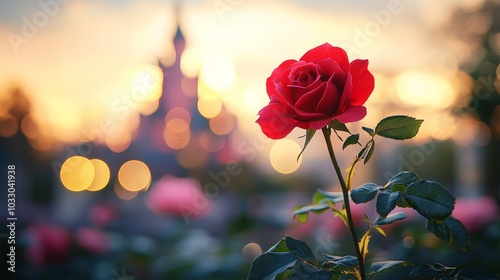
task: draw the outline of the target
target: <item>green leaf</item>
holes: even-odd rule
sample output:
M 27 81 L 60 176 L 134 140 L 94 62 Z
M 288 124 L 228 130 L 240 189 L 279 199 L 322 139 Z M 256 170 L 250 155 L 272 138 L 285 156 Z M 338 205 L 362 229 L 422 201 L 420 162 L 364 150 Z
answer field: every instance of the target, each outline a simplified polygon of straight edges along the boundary
M 268 251 L 260 256 L 253 262 L 248 279 L 288 279 L 298 271 L 307 270 L 306 268 L 300 266 L 311 266 L 312 269 L 319 264 L 308 245 L 302 241 L 286 236 L 269 249 Z M 319 271 L 314 271 L 313 276 L 322 276 L 326 273 Z M 325 278 L 312 278 L 315 279 L 327 279 Z
M 288 278 L 286 279 L 296 279 L 327 280 L 331 280 L 332 278 L 332 274 L 330 271 L 319 268 L 321 269 L 319 269 L 313 266 L 305 264 L 306 263 L 300 262 L 299 262 L 297 267 L 294 271 L 292 275 Z
M 346 268 L 352 268 L 358 266 L 358 261 L 357 257 L 349 255 L 343 256 L 336 256 L 327 254 L 323 254 L 325 255 L 327 259 L 327 263 L 336 267 L 338 266 Z
M 316 131 L 316 130 L 310 128 L 306 130 L 306 137 L 304 145 L 301 151 L 297 157 L 297 161 L 298 161 L 300 157 L 305 150 L 307 146 L 311 140 L 314 135 Z
M 313 205 L 314 204 L 321 204 L 322 202 L 326 197 L 323 193 L 318 190 L 317 189 L 313 195 L 312 200 Z M 296 208 L 295 210 L 297 210 Z
M 424 180 L 421 180 L 409 185 L 404 195 L 406 202 L 414 209 L 427 219 L 443 220 L 449 216 L 450 216 L 454 208 L 455 199 L 451 193 L 445 188 L 436 182 Z
M 442 271 L 428 264 L 427 264 L 416 267 L 412 270 L 410 274 L 410 279 L 419 280 L 438 279 L 442 279 L 440 278 L 434 278 L 439 275 L 443 276 Z
M 466 231 L 463 225 L 460 221 L 456 219 L 449 215 L 445 220 L 441 221 L 432 220 L 428 220 L 427 229 L 441 239 L 447 242 L 451 245 L 463 250 L 467 250 L 468 246 L 468 236 Z
M 299 213 L 295 215 L 293 215 L 293 219 L 296 219 L 299 223 L 303 224 L 307 222 L 308 218 L 308 212 L 304 213 Z M 302 208 L 307 206 L 309 205 L 300 204 L 302 205 L 298 205 L 294 208 L 294 212 L 301 209 Z
M 343 144 L 342 149 L 344 150 L 347 146 L 352 145 L 354 145 L 358 143 L 359 139 L 359 134 L 353 134 L 346 138 L 346 139 Z
M 290 252 L 290 251 L 286 245 L 285 238 L 282 238 L 282 239 L 272 246 L 266 253 L 269 252 Z
M 257 257 L 252 263 L 249 274 L 247 280 L 273 280 L 279 274 L 285 271 L 289 268 L 295 265 L 298 260 L 298 256 L 292 253 L 288 252 L 267 252 Z
M 455 269 L 456 273 L 455 277 L 457 276 L 461 279 L 476 279 L 489 280 L 500 279 L 500 275 L 496 273 L 494 268 L 486 264 L 477 262 L 471 262 L 463 265 L 459 266 Z
M 297 219 L 299 223 L 303 224 L 307 222 L 308 220 L 308 213 L 301 213 L 303 214 L 299 214 L 294 217 L 295 218 Z
M 385 186 L 386 188 L 390 188 L 392 189 L 394 185 L 402 185 L 400 184 L 407 186 L 411 184 L 420 180 L 419 176 L 412 172 L 408 171 L 402 171 L 397 174 L 391 178 Z
M 365 144 L 365 148 L 364 146 L 360 151 L 357 156 L 357 158 L 362 159 L 365 155 L 367 150 L 367 146 Z
M 385 237 L 387 237 L 387 236 L 384 230 L 381 228 L 377 226 L 376 226 L 372 228 L 375 228 L 377 231 L 378 232 Z
M 367 132 L 370 136 L 374 136 L 375 134 L 373 129 L 372 128 L 364 127 L 363 125 L 362 129 Z
M 413 138 L 417 134 L 421 124 L 424 120 L 418 120 L 412 117 L 398 115 L 400 116 L 393 116 L 387 117 L 381 120 L 377 125 L 374 132 L 376 134 L 383 137 L 397 140 L 401 140 Z
M 301 207 L 293 212 L 293 215 L 303 214 L 311 212 L 311 211 L 317 213 L 325 211 L 330 208 L 330 206 L 326 204 L 315 204 L 313 205 L 308 205 Z
M 346 209 L 344 208 L 343 208 L 339 210 L 337 209 L 332 209 L 335 213 L 335 217 L 340 217 L 344 223 L 347 228 L 349 228 L 348 221 L 346 213 Z
M 375 225 L 384 225 L 391 224 L 396 221 L 402 220 L 402 219 L 406 218 L 406 214 L 402 212 L 398 212 L 387 216 L 385 219 L 379 216 L 375 223 Z
M 355 174 L 356 166 L 357 161 L 358 163 L 359 158 L 358 158 L 345 170 L 346 174 L 345 181 L 348 192 L 351 189 L 352 181 L 356 173 Z
M 402 267 L 412 264 L 406 261 L 382 261 L 380 262 L 373 262 L 371 266 L 372 270 L 379 274 L 388 270 L 394 268 L 401 266 L 404 266 Z
M 366 255 L 367 255 L 369 251 L 368 249 L 370 240 L 372 236 L 370 232 L 370 230 L 367 230 L 363 236 L 362 236 L 360 241 L 358 243 L 362 257 L 363 261 L 366 259 Z
M 389 191 L 390 190 L 392 192 L 405 192 L 407 188 L 408 187 L 404 184 L 398 183 L 397 183 L 390 185 Z
M 356 204 L 365 203 L 375 198 L 380 187 L 380 186 L 377 185 L 373 183 L 366 183 L 352 190 L 350 193 L 352 199 Z
M 291 253 L 295 254 L 301 258 L 312 264 L 317 265 L 317 261 L 308 245 L 302 241 L 293 238 L 289 236 L 285 236 L 285 242 L 287 247 Z
M 365 213 L 364 218 L 365 222 L 369 227 L 370 225 L 370 223 L 369 218 Z
M 330 128 L 334 129 L 336 131 L 341 131 L 346 132 L 350 134 L 350 132 L 345 123 L 341 123 L 341 122 L 335 119 L 329 123 Z
M 343 193 L 341 192 L 327 192 L 320 189 L 319 189 L 315 192 L 318 193 L 319 193 L 325 197 L 317 203 L 333 202 L 331 203 L 343 202 Z M 313 200 L 314 202 L 314 198 L 313 196 Z
M 296 265 L 289 268 L 283 272 L 277 275 L 274 279 L 277 280 L 287 280 L 291 279 L 290 277 L 292 276 L 295 271 L 295 270 L 297 267 Z M 301 262 L 296 262 L 299 263 Z
M 384 191 L 379 193 L 377 198 L 376 205 L 376 210 L 379 215 L 384 218 L 395 208 L 396 204 L 396 202 L 400 194 L 399 192 L 394 192 Z
M 372 139 L 370 142 L 367 142 L 372 144 L 369 144 L 368 152 L 367 152 L 365 157 L 364 160 L 364 164 L 366 164 L 371 158 L 373 154 L 375 147 L 375 143 Z

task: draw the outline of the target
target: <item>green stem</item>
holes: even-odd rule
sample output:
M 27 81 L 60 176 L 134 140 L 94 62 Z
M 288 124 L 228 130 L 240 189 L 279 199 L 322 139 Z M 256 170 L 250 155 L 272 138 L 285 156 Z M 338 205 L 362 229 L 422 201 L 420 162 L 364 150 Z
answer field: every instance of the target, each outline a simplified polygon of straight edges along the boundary
M 329 128 L 325 126 L 322 130 L 325 139 L 329 154 L 338 178 L 341 185 L 348 224 L 348 228 L 352 237 L 358 260 L 359 268 L 360 275 L 362 280 L 366 280 L 365 276 L 364 263 L 362 255 L 359 246 L 358 240 L 355 229 L 350 207 L 349 200 L 349 195 L 347 186 L 341 172 L 340 168 L 336 159 L 330 137 L 330 132 Z

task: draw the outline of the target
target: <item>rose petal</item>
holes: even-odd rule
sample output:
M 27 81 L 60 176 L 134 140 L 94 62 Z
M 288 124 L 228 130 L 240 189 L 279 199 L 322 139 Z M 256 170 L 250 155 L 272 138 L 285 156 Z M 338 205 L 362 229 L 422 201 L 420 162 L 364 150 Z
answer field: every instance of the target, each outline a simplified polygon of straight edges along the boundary
M 321 99 L 318 103 L 316 108 L 316 112 L 324 113 L 326 115 L 330 116 L 334 114 L 337 110 L 339 103 L 340 99 L 340 95 L 338 90 L 336 86 L 332 80 L 333 76 L 327 83 L 326 81 L 326 87 L 323 95 Z
M 256 121 L 260 126 L 262 130 L 265 135 L 272 139 L 280 139 L 286 136 L 297 126 L 297 122 L 290 118 L 286 112 L 286 108 L 283 104 L 277 103 L 272 103 L 263 108 L 259 112 L 260 117 Z
M 343 123 L 353 122 L 358 121 L 362 119 L 366 116 L 367 112 L 366 108 L 363 106 L 357 106 L 355 107 L 351 107 L 347 108 L 344 112 L 334 118 L 340 122 Z
M 351 65 L 352 86 L 352 90 L 349 97 L 349 103 L 354 106 L 360 106 L 364 104 L 372 92 L 374 88 L 374 78 L 372 74 L 367 70 L 368 64 L 368 60 L 360 60 L 358 59 L 351 62 L 350 67 Z
M 278 81 L 277 80 L 275 84 L 276 86 L 276 90 L 283 100 L 287 101 L 282 103 L 287 103 L 291 105 L 293 105 L 294 101 L 292 99 L 292 94 L 289 88 L 290 82 L 288 78 L 289 74 L 291 70 L 290 69 L 286 69 L 286 70 L 282 72 L 280 77 Z
M 352 84 L 352 77 L 351 73 L 348 73 L 345 80 L 344 85 L 339 104 L 337 111 L 339 113 L 343 112 L 347 107 L 351 107 L 350 106 L 348 102 L 351 100 L 349 98 L 351 94 L 353 85 Z
M 291 103 L 292 104 L 294 104 L 306 94 L 307 94 L 313 91 L 319 87 L 320 87 L 323 82 L 320 78 L 319 75 L 316 80 L 309 85 L 305 87 L 296 85 L 288 85 Z
M 321 119 L 328 118 L 328 116 L 324 114 L 316 112 L 306 112 L 301 110 L 301 109 L 294 107 L 289 107 L 288 111 L 289 115 L 296 115 L 295 120 L 298 121 L 307 121 L 305 122 Z
M 337 74 L 337 78 L 344 78 L 345 80 L 345 74 L 343 70 L 339 65 L 337 62 L 330 58 L 325 58 L 327 59 L 322 59 L 315 62 L 324 73 L 326 75 L 331 76 L 335 74 L 336 76 Z
M 298 61 L 294 60 L 286 60 L 277 67 L 279 68 L 274 69 L 270 77 L 267 78 L 266 83 L 266 87 L 267 93 L 269 97 L 274 96 L 279 96 L 279 94 L 276 88 L 280 80 L 282 72 L 288 69 L 290 65 Z
M 348 58 L 346 52 L 342 49 L 338 47 L 334 47 L 327 43 L 325 43 L 308 51 L 299 59 L 308 62 L 316 61 L 321 59 L 330 58 L 337 62 L 340 67 L 345 74 L 349 69 L 349 63 Z
M 299 99 L 295 104 L 295 107 L 305 112 L 309 112 L 312 113 L 317 112 L 316 109 L 317 105 L 323 97 L 325 90 L 327 86 L 327 82 L 323 82 L 319 87 L 315 88 L 308 92 L 302 95 Z M 319 112 L 317 113 L 321 113 L 323 112 Z
M 321 74 L 319 73 L 319 69 L 318 65 L 310 63 L 306 63 L 301 60 L 290 67 L 290 70 L 288 78 L 289 83 L 289 87 L 294 87 L 305 88 L 309 86 L 314 83 L 321 82 Z M 307 75 L 308 80 L 304 83 L 301 79 L 297 80 L 297 76 L 301 76 L 302 79 L 303 74 Z
M 328 124 L 331 120 L 332 119 L 323 119 L 321 120 L 313 121 L 309 122 L 309 127 L 316 130 L 321 129 Z

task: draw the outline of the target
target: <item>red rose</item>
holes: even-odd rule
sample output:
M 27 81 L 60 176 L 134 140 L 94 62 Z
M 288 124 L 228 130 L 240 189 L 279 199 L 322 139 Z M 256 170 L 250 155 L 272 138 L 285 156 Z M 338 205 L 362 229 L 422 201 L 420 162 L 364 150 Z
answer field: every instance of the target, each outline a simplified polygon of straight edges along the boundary
M 271 103 L 259 111 L 260 116 L 257 121 L 265 135 L 273 139 L 279 139 L 285 137 L 296 127 L 307 129 L 311 128 L 316 130 L 322 128 L 335 119 L 343 123 L 359 121 L 366 116 L 366 109 L 363 105 L 370 95 L 374 87 L 374 79 L 372 74 L 367 70 L 368 60 L 354 60 L 350 64 L 346 52 L 342 49 L 326 43 L 306 52 L 299 60 L 287 60 L 274 70 L 266 82 L 267 91 Z

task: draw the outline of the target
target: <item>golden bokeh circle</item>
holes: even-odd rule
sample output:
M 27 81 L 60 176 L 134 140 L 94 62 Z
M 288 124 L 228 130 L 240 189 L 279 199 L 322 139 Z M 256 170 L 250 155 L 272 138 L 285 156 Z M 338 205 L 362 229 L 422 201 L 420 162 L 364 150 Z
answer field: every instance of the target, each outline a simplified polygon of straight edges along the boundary
M 91 159 L 90 161 L 93 165 L 94 166 L 95 174 L 94 179 L 91 184 L 87 189 L 89 191 L 98 191 L 102 189 L 108 184 L 110 177 L 110 171 L 108 165 L 103 161 L 99 159 Z
M 118 179 L 121 186 L 129 191 L 139 191 L 148 187 L 151 181 L 151 174 L 149 169 L 147 165 L 141 161 L 135 160 L 131 160 L 124 163 L 120 168 L 118 174 Z
M 77 192 L 78 191 L 82 191 L 88 188 L 92 183 L 94 179 L 95 175 L 95 171 L 94 166 L 90 160 L 84 157 L 80 156 L 74 156 L 67 159 L 63 164 L 60 171 L 60 178 L 63 185 L 69 190 Z

